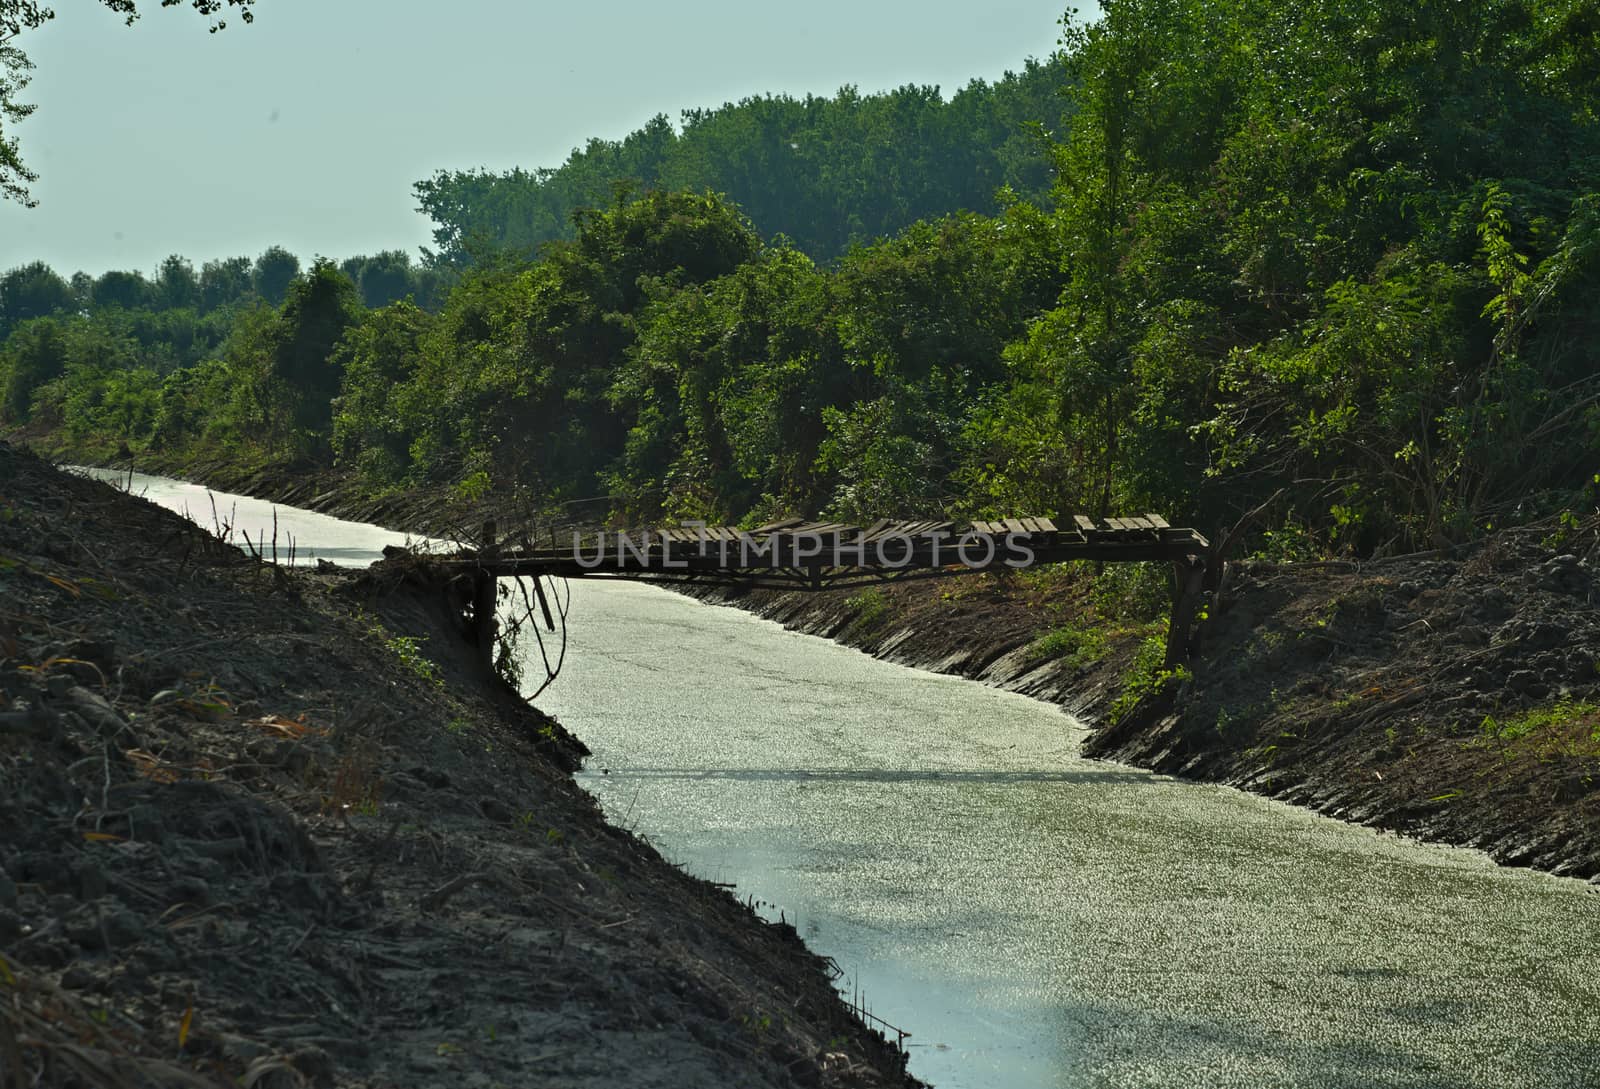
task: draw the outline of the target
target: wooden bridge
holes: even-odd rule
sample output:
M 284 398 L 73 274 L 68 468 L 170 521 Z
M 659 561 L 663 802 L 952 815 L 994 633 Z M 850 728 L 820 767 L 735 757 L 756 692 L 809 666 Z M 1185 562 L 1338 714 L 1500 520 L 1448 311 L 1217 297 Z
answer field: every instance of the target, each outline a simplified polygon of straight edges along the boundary
M 938 578 L 1080 560 L 1169 563 L 1173 574 L 1174 602 L 1168 642 L 1169 664 L 1186 658 L 1190 631 L 1205 585 L 1210 542 L 1194 529 L 1172 527 L 1158 514 L 1096 520 L 1075 515 L 1070 526 L 1034 517 L 969 522 L 880 520 L 868 526 L 789 519 L 749 530 L 691 523 L 655 530 L 593 533 L 540 547 L 527 537 L 500 541 L 493 522 L 485 525 L 479 549 L 462 552 L 444 562 L 473 580 L 469 616 L 481 646 L 492 644 L 498 578 L 532 578 L 537 592 L 540 578 L 612 578 L 668 584 L 686 583 L 817 591 L 867 584 Z

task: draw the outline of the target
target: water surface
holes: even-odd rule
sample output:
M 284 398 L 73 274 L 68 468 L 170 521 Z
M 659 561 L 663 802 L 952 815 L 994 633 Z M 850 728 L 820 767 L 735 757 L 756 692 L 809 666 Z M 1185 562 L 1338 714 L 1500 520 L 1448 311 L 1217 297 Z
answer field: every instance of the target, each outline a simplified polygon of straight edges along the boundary
M 908 1032 L 912 1071 L 942 1087 L 1530 1087 L 1600 1086 L 1600 898 L 1582 883 L 1496 867 L 1478 852 L 1420 845 L 1223 788 L 1189 783 L 1078 757 L 1082 730 L 1055 707 L 952 678 L 910 671 L 758 619 L 649 587 L 574 582 L 570 644 L 563 676 L 540 700 L 595 750 L 583 781 L 615 820 L 649 837 L 670 858 L 795 922 L 812 947 L 841 965 L 845 991 Z M 215 505 L 256 540 L 277 513 L 280 542 L 292 535 L 301 558 L 365 564 L 402 534 L 218 493 Z M 135 475 L 132 490 L 211 525 L 212 504 L 204 488 Z
M 160 476 L 88 467 L 70 467 L 70 471 L 97 479 L 178 512 L 242 548 L 249 546 L 284 564 L 313 565 L 319 558 L 342 566 L 365 566 L 381 558 L 382 549 L 387 545 L 402 546 L 423 540 L 373 525 L 342 520 L 318 513 Z
M 668 856 L 796 921 L 811 947 L 835 959 L 878 1016 L 910 1032 L 911 1070 L 943 1087 L 1226 1086 L 1578 1087 L 1600 1085 L 1600 899 L 1583 883 L 1497 867 L 1477 852 L 1416 844 L 1225 788 L 1179 781 L 1078 756 L 1083 731 L 1054 705 L 892 665 L 744 614 L 641 585 L 573 583 L 571 644 L 564 673 L 540 701 L 595 750 L 585 781 L 613 818 L 650 837 Z

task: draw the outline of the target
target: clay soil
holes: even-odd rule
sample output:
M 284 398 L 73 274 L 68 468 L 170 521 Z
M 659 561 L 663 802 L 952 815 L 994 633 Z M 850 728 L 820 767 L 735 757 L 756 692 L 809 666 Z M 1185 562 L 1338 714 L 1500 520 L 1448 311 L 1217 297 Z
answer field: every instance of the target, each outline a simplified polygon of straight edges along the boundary
M 1584 878 L 1600 876 L 1600 570 L 1600 519 L 1578 526 L 1556 522 L 1509 530 L 1457 552 L 1368 563 L 1291 566 L 1244 564 L 1232 566 L 1213 618 L 1201 630 L 1201 651 L 1193 675 L 1090 740 L 1087 752 L 1185 775 L 1232 783 L 1353 820 L 1451 843 L 1480 847 L 1498 861 Z
M 361 573 L 284 571 L 252 562 L 176 516 L 0 444 L 0 1086 L 877 1086 L 905 1084 L 902 1056 L 840 1004 L 827 962 L 806 950 L 790 927 L 769 925 L 727 893 L 682 874 L 639 838 L 609 825 L 571 776 L 583 747 L 491 675 L 462 639 L 454 592 L 428 567 L 392 561 Z

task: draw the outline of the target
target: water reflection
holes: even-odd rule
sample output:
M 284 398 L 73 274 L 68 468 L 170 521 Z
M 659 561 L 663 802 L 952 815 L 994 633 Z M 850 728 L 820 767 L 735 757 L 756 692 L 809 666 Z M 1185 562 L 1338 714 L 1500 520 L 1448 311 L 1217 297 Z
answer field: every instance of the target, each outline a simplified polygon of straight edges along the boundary
M 248 497 L 211 490 L 203 486 L 169 478 L 88 467 L 69 467 L 72 471 L 100 480 L 177 512 L 241 548 L 253 550 L 286 565 L 309 566 L 321 560 L 341 566 L 364 566 L 381 559 L 384 546 L 403 546 L 424 541 L 369 524 L 350 522 L 325 515 Z

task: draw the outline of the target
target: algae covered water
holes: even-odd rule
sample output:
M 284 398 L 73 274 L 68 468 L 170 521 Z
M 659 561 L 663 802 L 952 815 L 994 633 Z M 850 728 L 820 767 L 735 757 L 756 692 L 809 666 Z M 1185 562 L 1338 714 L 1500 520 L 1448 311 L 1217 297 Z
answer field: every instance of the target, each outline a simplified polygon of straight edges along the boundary
M 614 820 L 648 837 L 670 858 L 797 925 L 810 945 L 842 968 L 841 986 L 882 1019 L 910 1033 L 911 1071 L 941 1087 L 1235 1086 L 1578 1089 L 1600 1084 L 1600 897 L 1581 882 L 1497 867 L 1477 852 L 1421 845 L 1221 787 L 1189 783 L 1078 757 L 1083 731 L 1055 707 L 967 682 L 895 666 L 747 615 L 649 587 L 575 582 L 565 672 L 539 701 L 595 750 L 583 780 Z M 220 493 L 216 505 L 256 539 L 276 514 L 280 540 L 292 534 L 300 558 L 365 564 L 404 535 Z M 204 488 L 135 475 L 132 490 L 210 525 L 212 504 Z
M 1600 897 L 1581 882 L 1497 867 L 1478 852 L 1422 845 L 1218 786 L 1184 782 L 1077 756 L 1083 730 L 1055 707 L 965 681 L 902 668 L 744 614 L 641 585 L 574 583 L 567 669 L 540 701 L 595 750 L 585 781 L 613 818 L 650 837 L 667 856 L 785 915 L 817 951 L 834 958 L 875 1015 L 910 1033 L 911 1071 L 941 1087 L 1215 1086 L 1574 1087 L 1600 1085 Z

